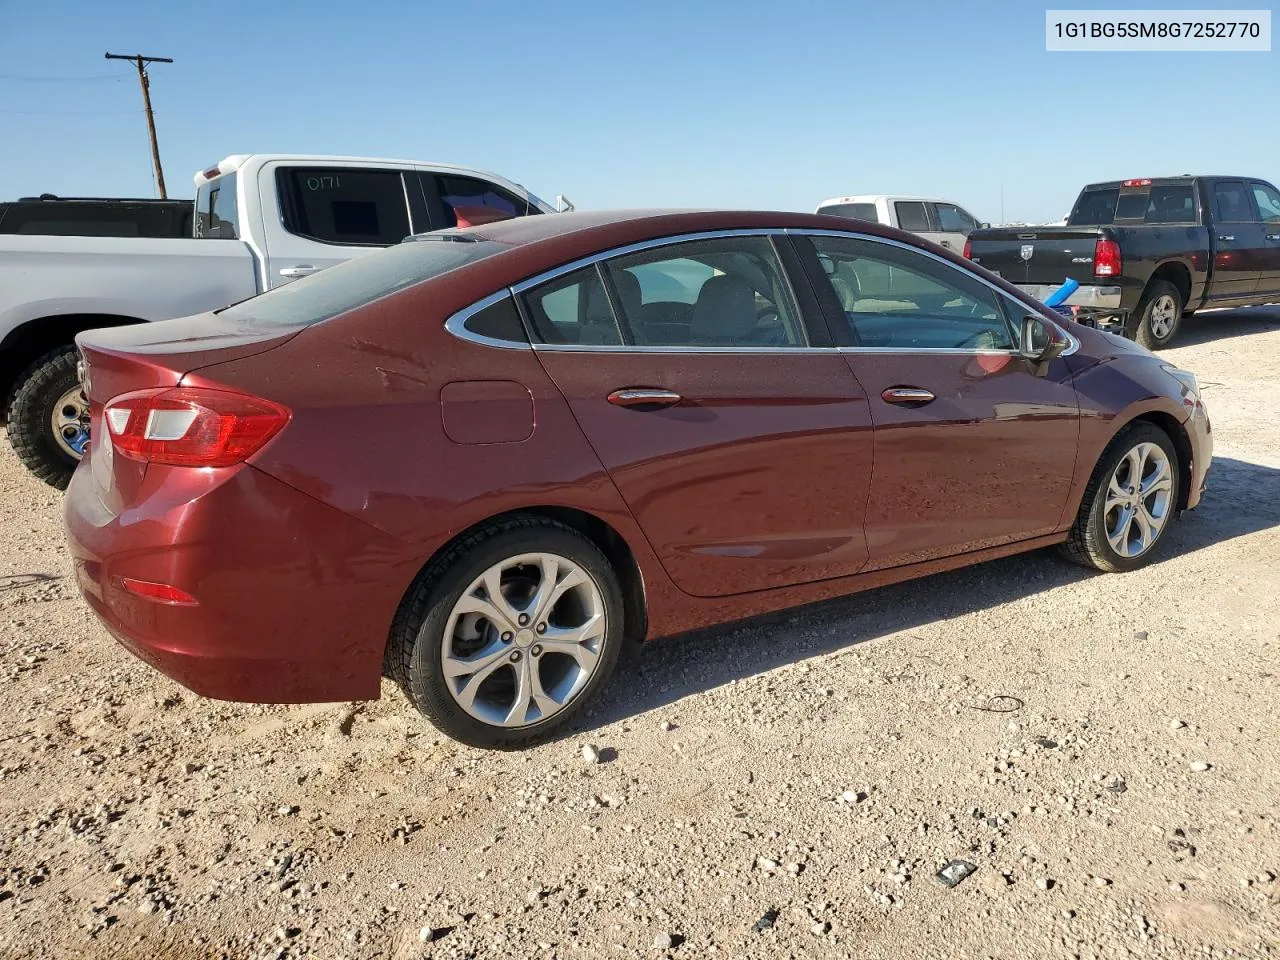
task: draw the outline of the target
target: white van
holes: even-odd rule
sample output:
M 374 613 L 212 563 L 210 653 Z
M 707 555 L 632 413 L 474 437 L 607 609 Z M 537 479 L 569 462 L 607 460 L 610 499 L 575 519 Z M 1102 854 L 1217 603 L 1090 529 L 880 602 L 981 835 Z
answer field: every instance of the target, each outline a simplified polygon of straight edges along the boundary
M 829 199 L 819 204 L 816 213 L 864 220 L 895 227 L 922 237 L 958 253 L 962 251 L 966 238 L 972 230 L 989 225 L 981 223 L 958 204 L 940 199 L 913 196 L 859 195 Z

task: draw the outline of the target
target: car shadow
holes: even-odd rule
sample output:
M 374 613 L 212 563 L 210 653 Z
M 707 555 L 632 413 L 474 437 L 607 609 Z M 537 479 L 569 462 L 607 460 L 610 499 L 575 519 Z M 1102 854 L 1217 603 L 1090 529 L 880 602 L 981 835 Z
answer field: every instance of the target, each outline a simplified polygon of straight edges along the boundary
M 1182 328 L 1173 344 L 1175 348 L 1194 346 L 1225 338 L 1280 330 L 1280 306 L 1269 305 L 1254 307 L 1202 311 L 1184 319 Z
M 619 668 L 618 676 L 628 673 L 626 683 L 614 682 L 574 728 L 591 729 L 662 707 L 679 699 L 791 663 L 1016 600 L 1102 574 L 1074 565 L 1050 549 L 1004 558 L 948 572 L 647 644 Z M 1280 469 L 1228 458 L 1216 458 L 1210 472 L 1208 489 L 1199 508 L 1182 516 L 1168 532 L 1158 563 L 1243 536 L 1280 526 Z

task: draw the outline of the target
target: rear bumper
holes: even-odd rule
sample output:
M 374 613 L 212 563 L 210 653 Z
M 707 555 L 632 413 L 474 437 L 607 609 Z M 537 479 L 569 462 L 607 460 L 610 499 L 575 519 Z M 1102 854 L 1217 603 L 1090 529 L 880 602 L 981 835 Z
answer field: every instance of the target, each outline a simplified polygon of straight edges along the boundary
M 109 631 L 133 654 L 197 694 L 232 701 L 288 703 L 370 699 L 379 696 L 382 656 L 393 614 L 414 572 L 403 544 L 249 466 L 215 471 L 172 472 L 134 509 L 115 516 L 104 506 L 89 468 L 77 470 L 65 498 L 64 517 L 80 591 Z M 123 577 L 177 586 L 198 600 L 195 606 L 176 605 L 136 596 L 120 584 Z
M 1119 310 L 1121 306 L 1121 286 L 1088 286 L 1082 285 L 1066 300 L 1066 305 L 1099 310 Z M 1042 284 L 1014 284 L 1022 291 L 1037 300 L 1042 302 L 1059 286 Z

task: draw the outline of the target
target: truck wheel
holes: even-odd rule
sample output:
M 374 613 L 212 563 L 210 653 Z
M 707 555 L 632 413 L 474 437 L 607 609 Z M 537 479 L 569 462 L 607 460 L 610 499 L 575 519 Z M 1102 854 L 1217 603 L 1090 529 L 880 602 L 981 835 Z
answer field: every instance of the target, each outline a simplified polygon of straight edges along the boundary
M 1139 344 L 1151 350 L 1158 350 L 1169 346 L 1175 338 L 1180 328 L 1184 304 L 1180 291 L 1172 284 L 1166 281 L 1154 281 L 1147 288 L 1137 310 L 1138 319 L 1135 338 Z
M 21 375 L 8 410 L 8 433 L 10 441 L 20 460 L 38 478 L 59 489 L 66 488 L 88 442 L 88 407 L 77 377 L 77 350 L 73 346 L 60 348 L 42 356 Z

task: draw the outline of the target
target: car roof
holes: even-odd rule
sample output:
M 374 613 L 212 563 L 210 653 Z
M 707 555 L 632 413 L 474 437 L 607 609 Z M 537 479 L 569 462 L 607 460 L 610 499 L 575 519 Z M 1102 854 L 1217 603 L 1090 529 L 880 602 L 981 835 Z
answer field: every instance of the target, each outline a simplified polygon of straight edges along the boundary
M 523 245 L 560 238 L 587 237 L 604 239 L 608 235 L 632 238 L 631 242 L 689 233 L 728 230 L 778 229 L 793 228 L 850 230 L 848 218 L 786 211 L 719 210 L 710 209 L 628 209 L 618 210 L 578 211 L 508 219 L 462 231 L 512 245 Z M 890 235 L 898 233 L 872 224 L 860 225 L 858 229 Z

